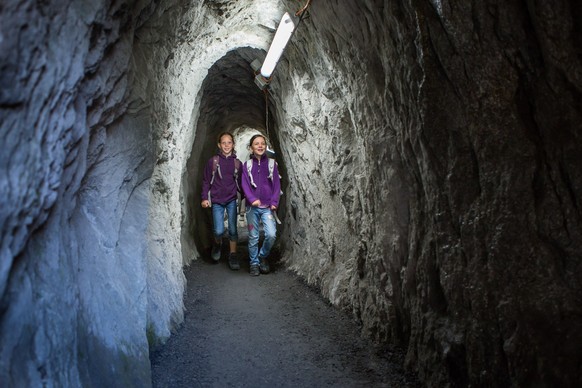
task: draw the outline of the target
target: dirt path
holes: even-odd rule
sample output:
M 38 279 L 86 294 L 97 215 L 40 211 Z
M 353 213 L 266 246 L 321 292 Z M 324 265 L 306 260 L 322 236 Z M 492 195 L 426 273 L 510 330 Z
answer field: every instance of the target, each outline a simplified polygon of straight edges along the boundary
M 291 273 L 275 267 L 271 274 L 254 277 L 248 275 L 248 263 L 243 263 L 240 271 L 230 271 L 224 259 L 218 265 L 198 260 L 186 270 L 187 286 L 185 322 L 162 348 L 151 354 L 153 387 L 321 387 L 325 386 L 346 387 L 416 387 L 404 374 L 397 361 L 401 358 L 391 351 L 374 349 L 368 341 L 360 338 L 358 326 L 343 313 L 327 303 L 320 295 Z

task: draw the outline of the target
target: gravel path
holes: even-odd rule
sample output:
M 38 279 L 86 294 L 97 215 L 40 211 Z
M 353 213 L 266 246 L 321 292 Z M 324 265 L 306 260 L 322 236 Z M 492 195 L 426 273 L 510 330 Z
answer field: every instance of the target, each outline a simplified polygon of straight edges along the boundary
M 218 264 L 196 261 L 186 270 L 187 284 L 185 321 L 171 337 L 165 345 L 151 354 L 153 387 L 191 387 L 408 387 L 417 386 L 409 376 L 405 376 L 399 364 L 400 356 L 388 350 L 378 350 L 359 335 L 359 328 L 347 315 L 330 305 L 315 291 L 290 272 L 275 267 L 271 274 L 254 277 L 248 275 L 248 263 L 243 263 L 241 271 L 230 271 L 224 259 Z

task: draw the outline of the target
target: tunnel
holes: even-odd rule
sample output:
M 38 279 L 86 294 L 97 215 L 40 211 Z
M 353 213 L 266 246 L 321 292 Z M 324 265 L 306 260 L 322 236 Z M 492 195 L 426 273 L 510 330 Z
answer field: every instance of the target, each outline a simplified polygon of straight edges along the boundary
M 217 136 L 225 131 L 234 134 L 236 152 L 242 162 L 248 160 L 248 141 L 251 134 L 260 133 L 266 136 L 273 151 L 276 155 L 279 148 L 277 136 L 279 126 L 276 120 L 276 106 L 271 102 L 269 90 L 260 90 L 254 82 L 255 74 L 250 63 L 256 59 L 263 61 L 266 54 L 264 50 L 243 47 L 227 53 L 213 64 L 202 84 L 200 114 L 195 126 L 196 136 L 205 140 L 194 143 L 186 168 L 185 181 L 183 182 L 186 212 L 184 219 L 186 223 L 182 233 L 183 239 L 182 246 L 186 249 L 183 253 L 186 258 L 191 251 L 207 252 L 212 240 L 210 216 L 199 207 L 201 200 L 200 195 L 203 169 L 199 168 L 217 151 Z M 285 171 L 284 162 L 282 159 L 278 164 L 281 171 Z M 284 199 L 282 199 L 280 213 L 284 218 Z M 245 225 L 239 226 L 244 229 Z
M 582 4 L 572 0 L 514 2 L 441 0 L 203 0 L 93 0 L 57 1 L 5 0 L 0 11 L 0 386 L 151 386 L 150 351 L 166 342 L 184 320 L 185 269 L 208 256 L 209 218 L 200 205 L 202 165 L 216 152 L 216 137 L 222 130 L 235 133 L 243 150 L 245 136 L 254 131 L 266 135 L 281 168 L 284 190 L 277 247 L 281 266 L 297 275 L 337 309 L 347 312 L 370 341 L 404 348 L 405 366 L 426 386 L 579 386 L 582 382 L 582 286 L 580 275 L 582 259 L 582 58 Z M 308 6 L 265 91 L 256 86 L 251 62 L 264 59 L 284 11 L 295 15 L 307 2 Z

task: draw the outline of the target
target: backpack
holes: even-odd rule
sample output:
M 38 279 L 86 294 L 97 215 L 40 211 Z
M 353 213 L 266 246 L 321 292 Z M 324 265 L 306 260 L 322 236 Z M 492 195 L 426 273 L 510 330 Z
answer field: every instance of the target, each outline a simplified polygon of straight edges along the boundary
M 213 158 L 212 173 L 212 177 L 210 183 L 208 194 L 208 199 L 211 204 L 211 188 L 213 183 L 215 179 L 216 171 L 222 180 L 222 176 L 220 168 L 219 159 L 220 159 L 219 155 L 214 155 Z M 242 192 L 238 182 L 238 175 L 240 168 L 241 163 L 239 159 L 235 158 L 235 167 L 233 176 L 235 181 L 238 192 Z
M 257 187 L 255 183 L 251 172 L 252 168 L 252 159 L 250 159 L 245 162 L 245 166 L 247 170 L 249 177 L 251 185 L 256 188 Z M 273 177 L 274 168 L 276 161 L 272 158 L 268 158 L 268 162 L 269 174 L 268 178 L 272 181 Z M 280 180 L 282 178 L 280 174 L 279 176 Z M 251 161 L 251 163 L 247 162 Z M 282 190 L 281 193 L 282 195 Z

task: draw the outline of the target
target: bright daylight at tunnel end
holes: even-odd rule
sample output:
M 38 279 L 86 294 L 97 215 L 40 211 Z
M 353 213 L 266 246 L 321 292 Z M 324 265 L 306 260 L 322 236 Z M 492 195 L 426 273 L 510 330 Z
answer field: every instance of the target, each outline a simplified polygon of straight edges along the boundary
M 241 140 L 262 132 L 278 162 L 283 186 L 277 241 L 280 265 L 301 277 L 335 307 L 349 313 L 369 340 L 405 350 L 404 366 L 426 386 L 574 387 L 582 385 L 582 80 L 582 2 L 571 0 L 513 2 L 444 0 L 172 0 L 150 1 L 80 0 L 64 1 L 3 0 L 0 6 L 0 332 L 0 385 L 10 387 L 66 386 L 151 386 L 150 350 L 162 345 L 184 320 L 185 268 L 208 255 L 209 225 L 199 205 L 203 165 L 216 150 L 217 134 L 230 130 Z M 281 33 L 281 51 L 268 56 L 279 26 L 294 26 Z

